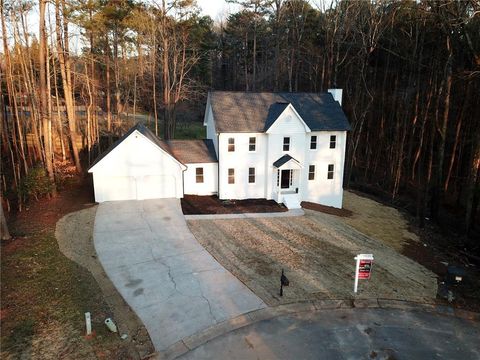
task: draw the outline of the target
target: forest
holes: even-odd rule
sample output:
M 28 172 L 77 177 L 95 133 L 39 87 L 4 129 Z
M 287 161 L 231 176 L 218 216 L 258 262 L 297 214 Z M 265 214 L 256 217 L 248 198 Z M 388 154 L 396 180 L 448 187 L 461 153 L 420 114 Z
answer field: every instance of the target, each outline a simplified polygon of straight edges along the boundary
M 70 176 L 84 173 L 96 156 L 135 122 L 143 120 L 162 138 L 201 137 L 204 106 L 208 90 L 323 92 L 330 88 L 343 88 L 343 107 L 352 126 L 348 139 L 344 187 L 362 190 L 408 210 L 423 227 L 426 220 L 442 224 L 465 236 L 467 246 L 474 251 L 479 251 L 480 211 L 480 3 L 475 0 L 376 0 L 318 2 L 301 0 L 237 0 L 238 11 L 215 21 L 202 14 L 193 0 L 158 1 L 134 0 L 38 0 L 1 0 L 2 49 L 0 54 L 1 68 L 1 184 L 2 208 L 7 212 L 21 211 L 28 202 L 42 196 L 55 196 Z

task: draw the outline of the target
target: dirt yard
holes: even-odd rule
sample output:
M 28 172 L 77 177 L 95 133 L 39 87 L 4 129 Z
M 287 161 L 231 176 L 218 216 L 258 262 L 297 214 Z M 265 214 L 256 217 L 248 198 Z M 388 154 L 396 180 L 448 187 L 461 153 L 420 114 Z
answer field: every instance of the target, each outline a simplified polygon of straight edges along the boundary
M 103 323 L 106 317 L 116 318 L 116 311 L 112 311 L 110 300 L 103 293 L 92 274 L 84 267 L 69 259 L 60 252 L 55 233 L 56 222 L 67 214 L 80 210 L 83 219 L 70 237 L 69 241 L 79 242 L 91 235 L 92 215 L 94 211 L 91 185 L 80 182 L 68 185 L 55 199 L 41 199 L 37 202 L 32 202 L 25 210 L 9 220 L 10 230 L 14 238 L 1 244 L 2 259 L 1 264 L 1 347 L 0 358 L 5 359 L 139 359 L 143 354 L 130 342 L 135 332 L 129 332 L 129 340 L 125 341 L 108 331 Z M 90 339 L 85 338 L 85 325 L 84 314 L 87 310 L 91 312 L 95 336 Z M 80 252 L 85 259 L 92 255 L 89 249 Z
M 353 298 L 354 256 L 359 253 L 374 253 L 375 259 L 371 280 L 360 281 L 358 298 L 387 298 L 417 301 L 432 301 L 436 297 L 437 283 L 435 274 L 413 261 L 395 251 L 408 239 L 413 239 L 413 234 L 408 232 L 406 222 L 396 210 L 385 207 L 370 200 L 347 192 L 345 198 L 346 208 L 354 213 L 351 217 L 339 217 L 305 209 L 305 216 L 288 218 L 267 218 L 232 220 L 194 220 L 188 222 L 190 229 L 202 245 L 223 265 L 248 286 L 269 305 L 311 299 L 344 299 Z M 278 296 L 280 275 L 282 267 L 290 281 L 290 287 L 286 288 L 283 299 Z M 362 234 L 358 229 L 363 229 L 369 236 Z
M 349 217 L 343 217 L 342 221 L 368 236 L 377 239 L 401 252 L 405 246 L 412 242 L 419 242 L 418 236 L 409 230 L 409 226 L 408 222 L 402 214 L 396 209 L 385 205 L 365 197 L 360 196 L 350 191 L 344 191 L 344 208 L 353 214 Z
M 181 200 L 182 211 L 186 215 L 209 214 L 227 214 L 250 213 L 281 212 L 286 212 L 288 209 L 272 200 L 260 199 L 232 200 L 221 200 L 216 196 L 206 196 L 186 195 Z

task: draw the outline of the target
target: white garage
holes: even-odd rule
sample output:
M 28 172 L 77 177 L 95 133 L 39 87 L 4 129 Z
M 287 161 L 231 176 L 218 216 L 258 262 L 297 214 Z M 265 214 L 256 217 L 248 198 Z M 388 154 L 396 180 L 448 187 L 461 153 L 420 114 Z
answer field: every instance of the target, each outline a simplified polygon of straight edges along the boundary
M 187 167 L 179 161 L 171 151 L 167 143 L 159 139 L 145 126 L 138 124 L 114 144 L 93 163 L 89 170 L 93 175 L 95 198 L 97 202 L 121 200 L 139 200 L 161 198 L 183 198 L 183 174 Z

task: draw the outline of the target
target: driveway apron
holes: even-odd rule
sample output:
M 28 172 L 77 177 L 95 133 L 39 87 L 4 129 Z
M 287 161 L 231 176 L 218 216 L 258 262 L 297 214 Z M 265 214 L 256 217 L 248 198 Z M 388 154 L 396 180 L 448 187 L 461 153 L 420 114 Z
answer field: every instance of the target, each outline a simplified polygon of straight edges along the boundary
M 104 202 L 100 204 L 96 214 L 94 230 L 94 243 L 99 259 L 107 274 L 123 297 L 144 323 L 157 350 L 164 350 L 176 342 L 201 330 L 246 312 L 265 307 L 263 301 L 215 260 L 197 241 L 187 227 L 178 199 L 156 199 L 156 200 Z

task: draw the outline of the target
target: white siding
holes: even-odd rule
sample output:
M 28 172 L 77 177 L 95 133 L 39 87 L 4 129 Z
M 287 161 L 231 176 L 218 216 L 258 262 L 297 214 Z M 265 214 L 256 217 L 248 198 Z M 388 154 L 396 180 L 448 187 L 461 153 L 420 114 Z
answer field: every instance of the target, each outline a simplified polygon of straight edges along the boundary
M 187 169 L 184 173 L 184 193 L 192 195 L 210 195 L 217 194 L 218 190 L 218 163 L 196 163 L 194 164 L 186 164 Z M 196 183 L 196 168 L 203 168 L 204 179 L 204 183 Z
M 309 130 L 303 121 L 292 108 L 290 104 L 283 112 L 278 118 L 270 127 L 267 132 L 271 134 L 288 134 L 293 133 L 297 134 L 304 133 Z
M 175 197 L 179 198 L 183 197 L 182 165 L 168 154 L 159 148 L 136 130 L 108 154 L 102 160 L 89 170 L 93 175 L 95 191 L 95 200 L 99 202 L 115 200 L 142 199 L 164 197 Z
M 303 165 L 301 170 L 295 173 L 298 187 L 298 193 L 301 201 L 310 201 L 333 207 L 341 208 L 343 195 L 343 176 L 346 140 L 346 132 L 321 131 L 306 133 L 301 126 L 292 126 L 289 131 L 282 126 L 284 132 L 278 132 L 281 128 L 271 128 L 272 132 L 268 134 L 258 133 L 221 133 L 219 137 L 219 147 L 220 151 L 219 164 L 219 198 L 224 199 L 238 199 L 257 198 L 278 199 L 276 180 L 277 169 L 273 167 L 273 163 L 287 153 Z M 252 153 L 247 150 L 250 136 L 257 137 L 256 152 Z M 248 172 L 250 167 L 255 167 L 256 179 L 255 184 L 248 184 Z M 235 184 L 228 184 L 228 168 L 235 168 Z M 310 150 L 310 135 L 317 135 L 317 150 Z M 288 152 L 283 151 L 283 138 L 286 136 L 290 137 L 290 148 Z M 228 152 L 228 140 L 232 136 L 235 140 L 235 152 Z M 328 164 L 334 164 L 334 179 L 327 179 Z M 315 165 L 315 180 L 308 180 L 309 165 Z M 336 135 L 336 149 L 330 149 L 330 135 Z
M 306 136 L 307 149 L 306 151 L 304 185 L 304 194 L 302 200 L 340 208 L 342 207 L 343 191 L 343 176 L 345 155 L 346 137 L 346 132 L 323 131 L 321 132 L 313 132 Z M 310 135 L 317 135 L 317 150 L 310 150 Z M 315 165 L 315 180 L 308 180 L 308 165 Z M 328 165 L 334 163 L 334 179 L 327 179 Z M 330 135 L 336 135 L 336 149 L 330 149 Z
M 220 153 L 219 160 L 219 199 L 235 199 L 262 198 L 266 198 L 265 185 L 267 181 L 265 163 L 265 159 L 268 151 L 267 142 L 267 135 L 262 133 L 221 133 L 219 136 L 219 149 Z M 228 171 L 229 167 L 235 169 L 235 184 L 228 184 Z M 255 168 L 255 184 L 248 183 L 249 167 Z M 249 151 L 249 137 L 256 137 L 256 149 L 254 153 Z M 231 136 L 235 139 L 235 152 L 228 152 L 228 140 Z

